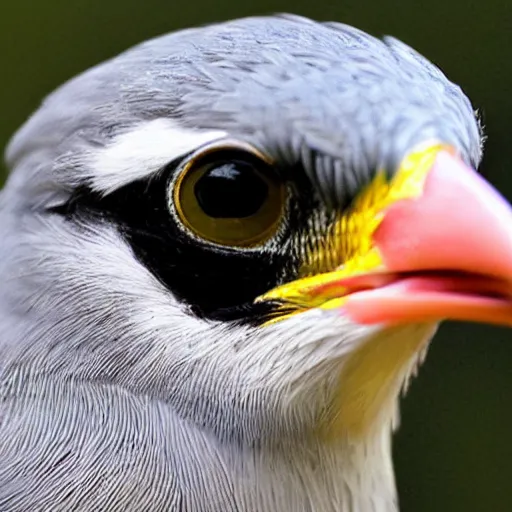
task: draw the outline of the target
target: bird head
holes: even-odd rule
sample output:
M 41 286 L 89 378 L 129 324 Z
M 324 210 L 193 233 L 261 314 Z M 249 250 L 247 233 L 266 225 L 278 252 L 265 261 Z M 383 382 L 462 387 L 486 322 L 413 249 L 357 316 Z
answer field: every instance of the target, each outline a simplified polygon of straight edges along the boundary
M 246 19 L 178 32 L 142 44 L 70 81 L 48 98 L 12 141 L 6 156 L 12 173 L 0 197 L 1 259 L 0 329 L 5 368 L 21 368 L 19 375 L 44 375 L 104 383 L 166 403 L 182 417 L 221 438 L 247 444 L 281 442 L 285 439 L 362 439 L 390 428 L 395 417 L 399 392 L 422 358 L 439 322 L 445 318 L 512 325 L 512 211 L 504 199 L 475 172 L 481 159 L 482 131 L 468 98 L 440 70 L 407 46 L 391 38 L 380 40 L 345 25 L 316 23 L 295 16 Z

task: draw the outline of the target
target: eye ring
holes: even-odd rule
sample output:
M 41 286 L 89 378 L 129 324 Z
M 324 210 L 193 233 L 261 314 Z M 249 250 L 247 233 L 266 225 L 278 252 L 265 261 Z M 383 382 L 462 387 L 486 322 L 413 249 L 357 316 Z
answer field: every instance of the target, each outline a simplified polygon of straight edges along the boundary
M 193 154 L 181 168 L 173 186 L 172 198 L 178 219 L 183 226 L 201 240 L 221 246 L 236 248 L 254 248 L 262 245 L 277 234 L 285 213 L 286 193 L 285 185 L 276 172 L 270 160 L 262 153 L 249 144 L 239 141 L 223 139 L 202 148 Z

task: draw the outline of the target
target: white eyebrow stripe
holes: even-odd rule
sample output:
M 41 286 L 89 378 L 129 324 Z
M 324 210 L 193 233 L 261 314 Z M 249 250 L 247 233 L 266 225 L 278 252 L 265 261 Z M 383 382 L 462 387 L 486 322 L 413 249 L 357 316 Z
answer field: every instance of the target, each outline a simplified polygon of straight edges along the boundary
M 92 161 L 89 166 L 91 173 L 90 179 L 93 190 L 102 194 L 107 194 L 133 181 L 147 177 L 156 172 L 170 162 L 186 154 L 207 143 L 227 137 L 227 132 L 219 130 L 198 130 L 181 127 L 177 122 L 169 119 L 158 119 L 143 123 L 131 131 L 120 136 L 111 143 L 92 156 Z

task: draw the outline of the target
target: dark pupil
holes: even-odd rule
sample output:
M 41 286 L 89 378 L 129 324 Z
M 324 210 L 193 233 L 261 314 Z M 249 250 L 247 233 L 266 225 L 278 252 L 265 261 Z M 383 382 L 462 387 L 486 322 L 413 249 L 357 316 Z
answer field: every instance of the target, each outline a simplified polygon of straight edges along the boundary
M 264 203 L 268 195 L 268 187 L 266 183 L 251 164 L 243 161 L 231 161 L 220 164 L 216 163 L 214 167 L 205 172 L 195 185 L 194 191 L 199 204 L 206 215 L 215 218 L 242 218 L 254 215 Z

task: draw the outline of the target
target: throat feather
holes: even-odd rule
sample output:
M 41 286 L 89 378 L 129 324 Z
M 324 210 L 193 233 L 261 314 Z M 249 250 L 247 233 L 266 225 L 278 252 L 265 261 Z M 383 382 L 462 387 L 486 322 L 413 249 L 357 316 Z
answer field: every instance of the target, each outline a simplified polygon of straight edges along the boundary
M 319 427 L 323 439 L 336 439 L 342 436 L 359 440 L 381 430 L 383 425 L 389 423 L 391 428 L 397 413 L 399 394 L 420 361 L 429 341 L 435 333 L 436 325 L 430 324 L 418 324 L 402 328 L 392 327 L 380 332 L 368 340 L 351 354 L 343 365 L 339 380 L 338 387 L 331 404 L 330 412 Z

